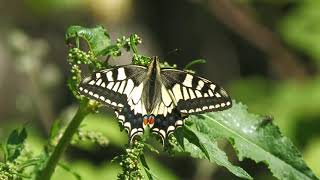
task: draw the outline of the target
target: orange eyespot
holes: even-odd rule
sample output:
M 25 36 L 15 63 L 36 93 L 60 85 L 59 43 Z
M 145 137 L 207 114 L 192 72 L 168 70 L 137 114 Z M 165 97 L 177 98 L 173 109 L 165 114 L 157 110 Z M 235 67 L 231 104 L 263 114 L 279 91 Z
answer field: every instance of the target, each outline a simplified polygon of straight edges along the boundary
M 147 125 L 148 123 L 148 118 L 149 117 L 145 116 L 144 115 L 143 120 L 144 125 Z
M 143 124 L 146 125 L 153 125 L 155 122 L 155 116 L 153 115 L 144 115 L 143 118 Z
M 148 123 L 150 124 L 154 124 L 155 120 L 155 118 L 152 114 L 150 117 L 149 115 Z

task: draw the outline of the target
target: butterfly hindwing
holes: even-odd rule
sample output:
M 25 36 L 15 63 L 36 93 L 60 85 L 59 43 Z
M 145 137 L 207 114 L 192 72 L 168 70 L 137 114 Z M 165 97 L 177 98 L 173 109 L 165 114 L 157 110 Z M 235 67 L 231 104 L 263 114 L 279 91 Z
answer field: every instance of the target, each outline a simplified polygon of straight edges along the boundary
M 146 74 L 146 68 L 141 66 L 131 65 L 124 66 L 119 67 L 102 70 L 98 72 L 93 73 L 91 77 L 88 77 L 83 80 L 79 87 L 79 93 L 96 100 L 108 106 L 115 108 L 121 108 L 125 106 L 128 102 L 127 100 L 131 93 L 135 88 L 138 85 L 142 82 Z
M 184 125 L 184 119 L 181 115 L 177 110 L 175 107 L 172 111 L 172 112 L 166 114 L 166 116 L 162 115 L 164 114 L 159 114 L 156 116 L 155 117 L 155 122 L 151 129 L 151 132 L 157 134 L 161 137 L 163 145 L 169 134 L 173 133 L 175 129 Z
M 177 127 L 179 127 L 183 126 L 184 122 L 180 112 L 178 112 L 177 107 L 174 101 L 168 91 L 166 87 L 162 84 L 159 88 L 159 97 L 160 95 L 159 101 L 153 110 L 151 114 L 155 115 L 155 122 L 151 128 L 151 131 L 156 134 L 160 135 L 161 138 L 163 143 L 164 143 L 169 134 L 173 132 Z
M 213 111 L 217 111 L 227 109 L 231 107 L 232 103 L 231 99 L 225 90 L 219 86 L 204 78 L 195 75 L 189 72 L 173 69 L 161 69 L 161 75 L 162 81 L 174 101 L 175 101 L 178 111 L 184 114 L 196 114 Z
M 129 142 L 131 143 L 133 139 L 136 135 L 140 135 L 143 134 L 144 130 L 143 125 L 143 118 L 142 114 L 138 113 L 135 114 L 134 112 L 129 105 L 125 105 L 123 108 L 116 110 L 115 111 L 115 112 L 120 124 L 127 130 L 129 137 Z

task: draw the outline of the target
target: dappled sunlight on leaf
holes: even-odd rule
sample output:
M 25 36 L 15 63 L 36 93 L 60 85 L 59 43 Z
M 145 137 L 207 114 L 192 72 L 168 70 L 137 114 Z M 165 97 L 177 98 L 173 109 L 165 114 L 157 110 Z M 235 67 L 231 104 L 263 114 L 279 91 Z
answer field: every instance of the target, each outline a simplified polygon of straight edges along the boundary
M 192 116 L 188 119 L 194 123 L 189 128 L 200 135 L 200 133 L 208 139 L 207 141 L 203 141 L 205 145 L 214 144 L 214 141 L 218 138 L 224 138 L 228 139 L 236 150 L 239 159 L 249 158 L 257 162 L 263 162 L 267 164 L 274 176 L 280 179 L 317 179 L 317 177 L 315 176 L 304 162 L 297 148 L 291 143 L 289 139 L 283 136 L 280 132 L 277 126 L 273 125 L 271 117 L 260 116 L 248 113 L 246 106 L 239 103 L 234 103 L 234 105 L 231 109 L 220 112 L 203 114 L 198 116 Z M 194 148 L 185 148 L 185 151 L 190 152 L 192 156 L 199 157 L 198 155 L 194 155 Z M 222 165 L 229 168 L 228 160 L 226 159 Z M 217 159 L 213 159 L 218 163 Z M 211 147 L 210 150 L 215 149 Z M 207 151 L 211 153 L 208 148 Z M 217 154 L 216 152 L 212 154 Z

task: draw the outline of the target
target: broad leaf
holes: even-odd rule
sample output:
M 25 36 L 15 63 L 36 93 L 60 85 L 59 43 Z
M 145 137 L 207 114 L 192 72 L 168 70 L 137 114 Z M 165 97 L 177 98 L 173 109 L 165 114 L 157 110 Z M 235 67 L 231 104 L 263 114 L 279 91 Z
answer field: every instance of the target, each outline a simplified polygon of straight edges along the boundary
M 143 154 L 140 156 L 140 161 L 145 170 L 146 173 L 149 180 L 153 180 L 153 176 L 150 171 L 150 169 L 147 163 Z
M 190 126 L 186 126 L 183 128 L 179 129 L 175 132 L 180 147 L 176 147 L 175 151 L 184 152 L 189 152 L 191 157 L 202 159 L 207 159 L 211 162 L 225 167 L 231 172 L 237 176 L 242 178 L 249 179 L 253 178 L 244 170 L 240 167 L 234 165 L 228 161 L 228 158 L 224 151 L 220 149 L 215 141 L 209 136 L 196 129 L 196 127 L 194 124 Z M 180 139 L 182 133 L 185 138 L 184 139 Z
M 81 175 L 76 172 L 69 166 L 65 164 L 61 163 L 57 164 L 63 169 L 68 172 L 74 176 L 76 180 L 82 180 Z
M 200 138 L 212 158 L 211 153 L 217 148 L 216 141 L 217 138 L 224 138 L 228 139 L 236 150 L 239 159 L 249 158 L 257 162 L 263 162 L 267 164 L 274 176 L 280 179 L 318 179 L 304 162 L 298 149 L 294 146 L 290 140 L 281 134 L 277 126 L 274 125 L 269 117 L 259 116 L 248 113 L 245 105 L 234 103 L 234 105 L 231 109 L 214 113 L 209 113 L 197 116 L 192 116 L 188 119 L 194 123 L 188 128 L 191 130 Z M 222 163 L 214 159 L 217 163 L 226 167 L 237 176 L 239 175 L 230 170 L 230 166 L 224 160 Z M 218 148 L 217 152 L 222 154 L 220 156 L 225 156 Z M 185 150 L 190 150 L 191 148 Z
M 16 129 L 11 132 L 10 136 L 8 138 L 6 145 L 6 160 L 10 161 L 14 161 L 21 153 L 24 147 L 24 143 L 26 138 L 27 138 L 27 133 L 25 128 L 20 129 L 22 130 Z
M 107 31 L 104 27 L 100 26 L 97 26 L 93 28 L 87 28 L 79 26 L 72 26 L 67 29 L 66 34 L 65 40 L 68 42 L 71 39 L 75 38 L 77 43 L 78 42 L 80 37 L 87 41 L 87 45 L 88 43 L 90 50 L 95 54 L 93 55 L 98 56 L 102 55 L 103 51 L 111 45 L 111 40 L 109 35 Z

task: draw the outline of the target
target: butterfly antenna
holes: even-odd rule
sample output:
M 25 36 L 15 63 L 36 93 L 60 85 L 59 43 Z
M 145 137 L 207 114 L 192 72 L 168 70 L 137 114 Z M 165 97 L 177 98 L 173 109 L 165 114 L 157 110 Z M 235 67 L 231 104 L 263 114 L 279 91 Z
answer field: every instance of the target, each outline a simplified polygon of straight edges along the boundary
M 165 59 L 166 59 L 173 54 L 176 55 L 180 54 L 180 52 L 181 50 L 177 48 L 175 49 L 173 49 L 166 53 L 166 55 L 162 58 Z

